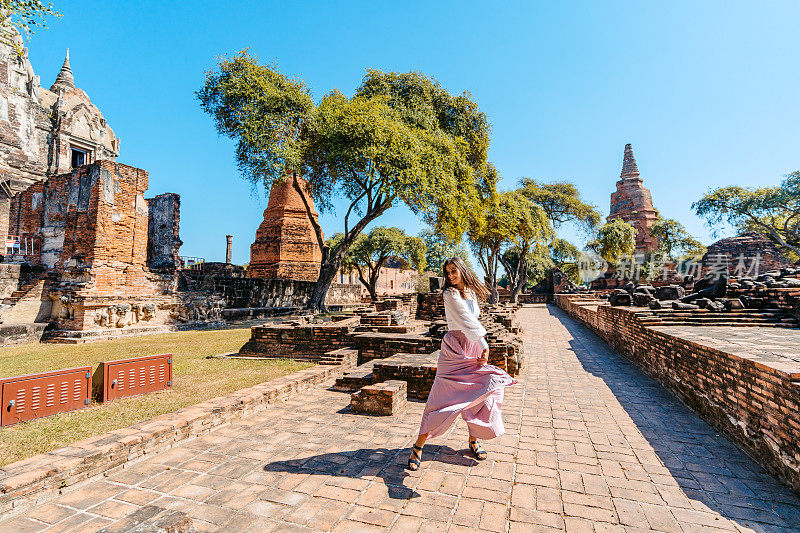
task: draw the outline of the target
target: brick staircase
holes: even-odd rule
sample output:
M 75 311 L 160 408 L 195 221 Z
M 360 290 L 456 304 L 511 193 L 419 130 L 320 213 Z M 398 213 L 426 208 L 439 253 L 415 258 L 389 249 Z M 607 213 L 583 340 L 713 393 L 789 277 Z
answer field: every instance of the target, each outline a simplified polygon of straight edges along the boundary
M 660 309 L 662 310 L 644 310 L 635 312 L 637 316 L 644 325 L 656 325 L 673 326 L 677 325 L 751 327 L 774 327 L 795 328 L 800 327 L 798 319 L 786 311 L 777 309 L 746 309 L 717 312 L 704 309 L 684 310 Z
M 14 292 L 8 297 L 3 299 L 1 303 L 5 306 L 0 313 L 4 324 L 15 324 L 45 322 L 49 320 L 49 302 L 42 303 L 46 297 L 45 293 L 46 276 L 44 274 L 33 279 Z
M 13 291 L 10 296 L 2 299 L 2 303 L 5 305 L 13 306 L 27 294 L 31 290 L 38 285 L 44 285 L 44 276 L 35 278 L 17 290 Z
M 346 368 L 350 368 L 354 367 L 358 356 L 358 350 L 351 348 L 343 348 L 325 353 L 319 357 L 319 359 L 315 361 L 317 364 L 324 365 L 341 365 Z

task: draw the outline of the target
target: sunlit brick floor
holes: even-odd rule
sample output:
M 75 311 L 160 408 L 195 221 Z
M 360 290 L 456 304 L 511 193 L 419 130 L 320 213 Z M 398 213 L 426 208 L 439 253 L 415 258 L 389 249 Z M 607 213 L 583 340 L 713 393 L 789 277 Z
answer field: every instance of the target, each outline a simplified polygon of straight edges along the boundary
M 485 445 L 490 458 L 480 463 L 468 458 L 466 428 L 460 420 L 447 435 L 425 446 L 423 469 L 413 474 L 403 469 L 423 405 L 412 402 L 403 415 L 383 418 L 354 415 L 348 411 L 349 395 L 320 389 L 300 394 L 283 403 L 133 465 L 106 478 L 71 488 L 52 502 L 0 524 L 0 531 L 89 531 L 105 527 L 108 532 L 135 529 L 136 511 L 149 504 L 188 513 L 199 531 L 293 531 L 316 530 L 353 531 L 551 531 L 785 531 L 800 528 L 800 498 L 764 472 L 754 462 L 587 330 L 553 307 L 531 306 L 519 312 L 525 332 L 526 366 L 520 384 L 507 390 L 504 414 L 508 434 Z

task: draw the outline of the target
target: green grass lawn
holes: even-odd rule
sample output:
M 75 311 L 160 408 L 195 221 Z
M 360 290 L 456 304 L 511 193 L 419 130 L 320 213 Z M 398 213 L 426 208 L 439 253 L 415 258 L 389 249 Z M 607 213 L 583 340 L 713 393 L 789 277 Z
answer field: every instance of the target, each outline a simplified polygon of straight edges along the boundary
M 288 374 L 313 365 L 284 359 L 238 360 L 206 359 L 208 355 L 236 352 L 249 338 L 251 332 L 249 328 L 206 331 L 188 331 L 77 345 L 37 344 L 0 348 L 0 378 L 51 370 L 90 365 L 95 369 L 99 362 L 140 356 L 173 353 L 173 385 L 171 389 L 101 404 L 93 402 L 89 408 L 30 421 L 0 429 L 0 466 L 67 445 L 73 442 L 137 423 L 144 420 Z

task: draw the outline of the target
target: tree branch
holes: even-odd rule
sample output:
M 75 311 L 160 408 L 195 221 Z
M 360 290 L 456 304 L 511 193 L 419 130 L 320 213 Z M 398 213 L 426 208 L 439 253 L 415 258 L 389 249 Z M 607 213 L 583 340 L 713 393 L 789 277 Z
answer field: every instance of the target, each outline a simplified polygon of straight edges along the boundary
M 325 245 L 321 226 L 315 218 L 314 219 L 313 213 L 304 191 L 302 189 L 295 175 L 293 173 L 292 180 L 292 184 L 294 188 L 299 194 L 302 200 L 309 220 L 315 232 L 320 251 L 324 253 Z
M 348 232 L 348 222 L 349 216 L 352 210 L 365 195 L 367 191 L 364 191 L 351 203 L 345 216 L 344 221 L 344 234 L 346 235 Z

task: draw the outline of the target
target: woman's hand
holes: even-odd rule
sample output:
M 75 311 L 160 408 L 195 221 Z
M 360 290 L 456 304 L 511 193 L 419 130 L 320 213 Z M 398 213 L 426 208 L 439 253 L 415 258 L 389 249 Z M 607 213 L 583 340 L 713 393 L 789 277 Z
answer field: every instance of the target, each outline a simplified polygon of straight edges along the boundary
M 477 364 L 480 365 L 484 365 L 488 363 L 489 349 L 487 348 L 482 351 L 481 355 L 477 358 Z

